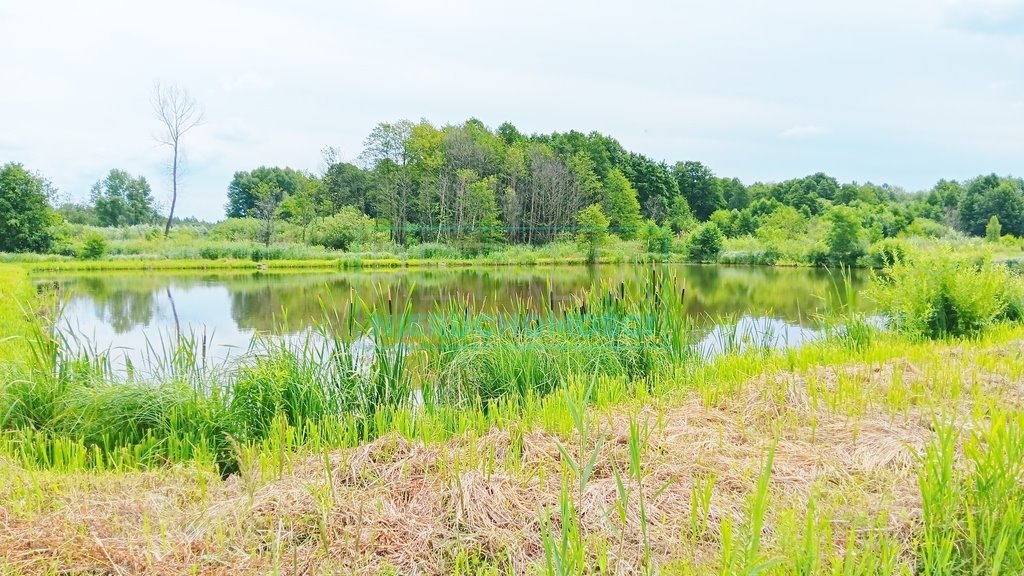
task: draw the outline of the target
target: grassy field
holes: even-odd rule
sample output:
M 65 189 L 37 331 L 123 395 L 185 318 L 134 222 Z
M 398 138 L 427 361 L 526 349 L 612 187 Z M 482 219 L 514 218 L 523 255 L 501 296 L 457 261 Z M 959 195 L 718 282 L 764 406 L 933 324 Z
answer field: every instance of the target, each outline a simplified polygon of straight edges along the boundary
M 250 362 L 229 369 L 198 364 L 200 344 L 187 338 L 148 376 L 114 376 L 102 355 L 71 355 L 20 300 L 33 297 L 23 270 L 0 268 L 0 318 L 19 327 L 5 342 L 7 375 L 0 399 L 0 570 L 16 574 L 100 573 L 663 574 L 1020 574 L 1024 567 L 1024 335 L 1020 281 L 1000 266 L 930 258 L 894 268 L 871 289 L 893 321 L 893 331 L 878 331 L 855 312 L 835 310 L 823 341 L 784 351 L 728 340 L 720 357 L 702 358 L 692 349 L 678 279 L 655 274 L 637 286 L 601 286 L 562 308 L 470 318 L 455 303 L 432 314 L 434 341 L 404 354 L 409 311 L 400 304 L 354 317 L 347 332 L 356 336 L 372 326 L 378 339 L 375 366 L 366 378 L 352 371 L 345 338 L 257 346 Z

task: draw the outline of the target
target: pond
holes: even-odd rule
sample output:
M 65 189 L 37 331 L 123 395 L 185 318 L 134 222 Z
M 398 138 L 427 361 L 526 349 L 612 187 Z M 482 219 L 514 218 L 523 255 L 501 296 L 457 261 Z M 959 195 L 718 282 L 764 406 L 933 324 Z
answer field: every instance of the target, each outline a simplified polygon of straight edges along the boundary
M 217 361 L 244 353 L 256 333 L 285 336 L 307 333 L 328 315 L 347 316 L 352 293 L 368 307 L 380 310 L 408 301 L 415 319 L 455 300 L 473 312 L 488 312 L 516 306 L 538 309 L 551 300 L 565 303 L 596 283 L 635 285 L 651 272 L 651 265 L 609 265 L 593 267 L 563 266 L 410 269 L 303 273 L 290 272 L 116 273 L 37 276 L 37 282 L 58 286 L 66 302 L 58 322 L 64 333 L 80 335 L 93 350 L 109 350 L 112 360 L 136 359 L 149 347 L 159 348 L 180 332 L 207 339 L 209 355 Z M 700 345 L 712 353 L 728 338 L 767 340 L 774 346 L 794 346 L 818 334 L 820 314 L 848 304 L 841 274 L 820 269 L 681 265 L 658 265 L 686 283 L 685 309 L 706 340 Z M 851 278 L 854 295 L 863 287 L 867 275 L 854 273 Z M 861 311 L 869 308 L 862 297 L 851 305 Z

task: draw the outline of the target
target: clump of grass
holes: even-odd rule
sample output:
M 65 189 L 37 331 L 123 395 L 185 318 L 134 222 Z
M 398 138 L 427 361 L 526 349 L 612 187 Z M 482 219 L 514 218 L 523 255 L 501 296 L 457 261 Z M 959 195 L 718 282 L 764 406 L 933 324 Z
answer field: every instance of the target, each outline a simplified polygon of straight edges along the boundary
M 603 284 L 588 290 L 571 302 L 556 305 L 550 295 L 541 312 L 532 312 L 525 302 L 514 303 L 511 309 L 491 315 L 469 315 L 471 304 L 450 302 L 448 308 L 436 311 L 429 319 L 431 338 L 428 351 L 432 369 L 439 375 L 429 389 L 428 398 L 440 402 L 465 405 L 488 404 L 500 398 L 548 395 L 574 374 L 598 374 L 606 376 L 622 376 L 630 380 L 651 379 L 693 356 L 691 327 L 682 302 L 682 290 L 673 276 L 654 268 L 637 286 Z
M 918 553 L 920 573 L 928 575 L 951 574 L 1021 574 L 1024 569 L 1024 483 L 1024 412 L 996 409 L 987 424 L 961 439 L 960 432 L 952 423 L 936 423 L 937 438 L 924 454 L 918 479 L 922 500 L 924 526 Z M 967 466 L 957 466 L 957 450 L 961 442 Z
M 981 262 L 963 257 L 924 255 L 920 254 L 886 268 L 883 274 L 875 276 L 871 294 L 888 317 L 892 328 L 914 338 L 931 339 L 949 337 L 976 336 L 994 324 L 1004 321 L 1021 319 L 1024 311 L 1024 283 L 1004 265 L 983 258 Z

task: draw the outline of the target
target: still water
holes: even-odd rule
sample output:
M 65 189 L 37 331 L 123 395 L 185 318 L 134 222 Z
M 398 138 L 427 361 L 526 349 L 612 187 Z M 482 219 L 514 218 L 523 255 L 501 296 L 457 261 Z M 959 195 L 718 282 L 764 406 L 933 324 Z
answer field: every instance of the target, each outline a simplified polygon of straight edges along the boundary
M 255 272 L 82 274 L 37 277 L 38 282 L 58 285 L 66 303 L 59 321 L 62 331 L 80 335 L 95 350 L 106 350 L 114 361 L 135 358 L 150 346 L 158 350 L 177 333 L 192 334 L 207 340 L 208 354 L 215 360 L 229 359 L 245 351 L 256 333 L 284 336 L 306 333 L 328 314 L 345 316 L 353 293 L 369 307 L 382 310 L 408 301 L 416 319 L 454 300 L 476 312 L 506 309 L 514 303 L 536 309 L 552 298 L 557 302 L 568 301 L 589 287 L 602 282 L 635 285 L 651 270 L 649 265 L 610 265 L 591 268 L 582 266 L 508 267 L 296 273 Z M 722 340 L 722 318 L 728 318 L 738 326 L 736 331 L 756 341 L 767 332 L 774 346 L 796 345 L 815 336 L 819 330 L 818 314 L 845 304 L 866 311 L 865 298 L 849 304 L 838 273 L 817 269 L 668 265 L 668 269 L 686 284 L 686 311 L 703 331 L 700 345 L 712 353 Z M 864 286 L 865 275 L 852 275 L 854 294 Z

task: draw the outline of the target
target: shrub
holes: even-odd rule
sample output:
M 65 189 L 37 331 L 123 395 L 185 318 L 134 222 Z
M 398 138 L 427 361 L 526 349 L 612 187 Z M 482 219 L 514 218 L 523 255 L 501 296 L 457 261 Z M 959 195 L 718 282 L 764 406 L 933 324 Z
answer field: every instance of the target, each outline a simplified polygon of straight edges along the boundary
M 105 238 L 97 233 L 93 232 L 86 235 L 79 254 L 82 259 L 97 259 L 102 258 L 107 251 L 108 246 Z
M 948 227 L 936 221 L 924 218 L 915 218 L 905 230 L 904 234 L 910 236 L 916 236 L 930 238 L 943 238 L 949 231 Z
M 723 249 L 724 236 L 716 224 L 712 223 L 707 223 L 698 229 L 690 239 L 688 247 L 688 256 L 690 260 L 701 262 L 716 262 L 721 254 Z
M 855 209 L 845 206 L 836 206 L 829 211 L 826 217 L 830 225 L 826 237 L 826 243 L 829 259 L 832 262 L 849 265 L 855 263 L 864 253 L 864 247 L 861 238 L 861 220 Z
M 917 338 L 930 338 L 975 336 L 997 322 L 1020 319 L 1024 308 L 1024 286 L 1021 279 L 1012 273 L 1005 265 L 994 263 L 987 259 L 979 263 L 966 258 L 943 255 L 939 256 L 918 256 L 901 261 L 887 268 L 884 274 L 875 277 L 870 292 L 896 330 Z
M 580 249 L 587 254 L 587 261 L 591 263 L 596 262 L 600 248 L 607 240 L 610 221 L 605 215 L 600 205 L 593 204 L 579 212 L 577 216 L 578 231 L 577 240 Z
M 906 257 L 906 250 L 902 242 L 891 238 L 889 239 L 884 239 L 872 245 L 868 252 L 868 262 L 870 266 L 880 268 L 891 266 L 903 261 Z
M 240 241 L 256 241 L 257 239 L 260 227 L 260 222 L 253 218 L 229 218 L 212 227 L 209 232 L 208 237 L 213 240 Z
M 348 250 L 357 245 L 377 243 L 386 241 L 389 233 L 383 229 L 379 229 L 375 221 L 354 207 L 346 206 L 333 216 L 326 218 L 315 224 L 310 232 L 311 243 L 334 249 Z
M 1002 227 L 997 216 L 993 215 L 990 219 L 985 228 L 987 240 L 991 242 L 998 242 L 1000 238 Z
M 640 231 L 639 238 L 643 244 L 646 252 L 654 254 L 669 254 L 672 242 L 672 235 L 671 230 L 668 226 L 660 227 L 654 221 L 648 220 L 643 226 Z

